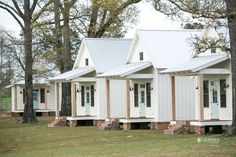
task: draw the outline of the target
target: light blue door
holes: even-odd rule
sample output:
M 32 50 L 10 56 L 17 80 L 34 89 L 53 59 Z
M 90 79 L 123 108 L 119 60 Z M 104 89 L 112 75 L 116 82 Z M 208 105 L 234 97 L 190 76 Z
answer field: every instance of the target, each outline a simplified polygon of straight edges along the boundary
M 33 103 L 34 109 L 38 109 L 39 107 L 39 91 L 37 90 L 33 90 Z
M 90 86 L 85 86 L 85 113 L 86 115 L 90 115 L 91 105 L 91 93 Z
M 140 117 L 145 117 L 145 113 L 146 103 L 146 91 L 145 84 L 140 84 Z
M 219 119 L 219 109 L 218 94 L 218 83 L 219 85 L 218 81 L 211 81 L 211 119 Z

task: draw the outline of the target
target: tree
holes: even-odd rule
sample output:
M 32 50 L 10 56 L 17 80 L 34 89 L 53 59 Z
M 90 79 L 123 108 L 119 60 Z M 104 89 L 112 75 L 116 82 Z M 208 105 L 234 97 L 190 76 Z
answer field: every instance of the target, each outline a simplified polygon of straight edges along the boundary
M 80 44 L 82 37 L 92 37 L 96 38 L 105 37 L 120 37 L 124 36 L 127 27 L 128 26 L 124 25 L 130 22 L 135 24 L 138 12 L 136 7 L 131 5 L 142 1 L 140 0 L 117 0 L 113 1 L 107 0 L 100 0 L 80 1 L 54 0 L 52 5 L 47 8 L 49 11 L 48 15 L 45 15 L 49 18 L 42 18 L 40 22 L 35 25 L 37 29 L 39 36 L 41 36 L 42 41 L 46 41 L 45 48 L 45 57 L 50 60 L 56 64 L 61 73 L 63 73 L 72 69 L 73 61 L 73 54 L 77 54 L 78 48 Z M 69 116 L 71 111 L 70 94 L 70 83 L 62 83 L 62 101 L 61 116 Z M 51 16 L 50 12 L 54 13 L 53 17 Z
M 21 28 L 23 33 L 24 39 L 24 47 L 25 59 L 24 57 L 25 63 L 24 69 L 25 75 L 25 89 L 26 93 L 25 98 L 25 104 L 23 116 L 22 123 L 32 123 L 37 121 L 37 120 L 34 113 L 32 95 L 33 88 L 32 79 L 33 81 L 32 74 L 32 66 L 33 62 L 32 47 L 32 40 L 33 22 L 37 20 L 43 10 L 38 14 L 34 16 L 33 15 L 35 11 L 36 7 L 36 6 L 41 2 L 37 0 L 29 1 L 31 0 L 26 0 L 18 1 L 14 0 L 10 1 L 13 3 L 9 4 L 8 0 L 6 3 L 2 0 L 0 2 L 0 8 L 8 12 L 17 22 Z
M 220 22 L 220 19 L 227 20 L 228 24 L 230 40 L 230 45 L 231 63 L 232 85 L 232 107 L 233 111 L 232 116 L 233 114 L 232 121 L 232 126 L 230 129 L 230 134 L 236 135 L 236 26 L 235 28 L 236 20 L 236 1 L 234 0 L 164 0 L 166 1 L 158 0 L 153 0 L 153 3 L 156 10 L 161 12 L 169 16 L 176 17 L 184 17 L 182 16 L 187 14 L 186 13 L 190 14 L 193 18 L 202 19 L 207 19 L 207 20 Z
M 192 23 L 188 23 L 184 24 L 183 28 L 186 29 L 203 29 L 204 27 L 204 25 L 200 23 L 194 22 Z

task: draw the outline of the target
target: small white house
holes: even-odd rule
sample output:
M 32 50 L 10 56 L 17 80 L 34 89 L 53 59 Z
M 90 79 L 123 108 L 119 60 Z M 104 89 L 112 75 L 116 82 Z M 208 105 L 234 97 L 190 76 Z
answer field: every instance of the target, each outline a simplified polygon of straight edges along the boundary
M 118 68 L 112 69 L 112 70 L 99 75 L 99 77 L 111 80 L 119 80 L 121 79 L 126 80 L 126 117 L 120 119 L 120 123 L 123 123 L 124 129 L 143 128 L 149 127 L 155 129 L 162 129 L 167 127 L 172 119 L 171 81 L 170 75 L 161 75 L 159 72 L 175 64 L 180 63 L 186 60 L 191 56 L 193 49 L 188 41 L 193 37 L 200 34 L 202 32 L 195 30 L 138 30 L 135 35 L 130 49 L 124 65 Z M 187 105 L 194 104 L 194 80 L 190 77 L 181 76 L 176 78 L 176 90 L 180 90 L 183 89 L 181 93 L 178 93 L 178 98 L 177 102 L 183 105 L 182 107 L 177 109 L 180 113 L 180 118 L 185 119 L 194 119 L 195 108 Z M 184 102 L 183 97 L 188 97 Z
M 51 85 L 46 82 L 45 79 L 34 79 L 33 82 L 33 106 L 37 116 L 40 115 L 53 115 L 55 114 L 55 110 L 54 103 L 55 105 L 54 99 L 55 95 L 54 94 L 54 85 Z M 7 88 L 11 88 L 12 108 L 12 115 L 16 116 L 17 115 L 22 115 L 24 111 L 25 97 L 25 86 L 24 81 L 25 80 L 14 83 L 10 84 L 12 85 L 7 86 Z
M 131 40 L 130 39 L 94 38 L 84 38 L 82 42 L 76 59 L 72 70 L 57 76 L 51 79 L 50 80 L 55 82 L 56 92 L 56 116 L 59 117 L 60 115 L 61 97 L 61 86 L 62 82 L 71 82 L 71 101 L 72 115 L 66 119 L 71 121 L 72 125 L 76 125 L 75 123 L 80 120 L 84 120 L 103 121 L 107 118 L 118 118 L 125 117 L 125 111 L 124 107 L 125 99 L 125 80 L 114 80 L 110 82 L 109 86 L 106 86 L 107 79 L 103 78 L 97 78 L 97 75 L 102 74 L 105 72 L 118 67 L 124 64 L 129 49 L 131 44 Z M 106 94 L 106 88 L 109 88 L 110 85 L 110 92 Z M 110 95 L 109 99 L 106 95 Z
M 193 99 L 194 99 L 194 103 L 188 106 L 195 106 L 194 118 L 184 119 L 185 121 L 189 121 L 191 126 L 194 126 L 196 132 L 200 134 L 204 133 L 209 130 L 209 127 L 216 127 L 227 126 L 232 125 L 232 84 L 231 79 L 230 60 L 230 56 L 228 53 L 222 52 L 218 49 L 210 49 L 205 52 L 201 54 L 195 54 L 187 60 L 179 64 L 173 66 L 161 72 L 163 74 L 170 74 L 172 77 L 172 87 L 171 91 L 172 95 L 172 108 L 184 108 L 183 104 L 177 104 L 176 101 L 178 101 L 178 93 L 184 92 L 184 88 L 177 90 L 178 86 L 176 83 L 176 77 L 181 76 L 191 76 L 195 82 L 194 86 L 195 92 Z M 174 125 L 180 121 L 176 116 L 179 116 L 178 110 L 172 110 L 172 124 Z M 217 37 L 217 34 L 208 30 L 208 36 Z M 187 96 L 182 98 L 182 102 L 186 102 L 189 98 Z

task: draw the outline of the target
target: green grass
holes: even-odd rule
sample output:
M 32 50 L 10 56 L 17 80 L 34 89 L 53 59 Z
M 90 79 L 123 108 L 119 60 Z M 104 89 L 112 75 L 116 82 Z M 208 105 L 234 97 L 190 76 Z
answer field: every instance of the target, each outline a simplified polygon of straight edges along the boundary
M 13 118 L 4 118 L 0 119 L 0 156 L 9 157 L 77 157 L 82 156 L 91 157 L 106 156 L 122 157 L 126 156 L 137 157 L 141 157 L 145 156 L 150 157 L 158 156 L 163 157 L 183 157 L 188 156 L 201 157 L 206 156 L 211 157 L 215 156 L 224 157 L 232 157 L 236 156 L 236 137 L 227 137 L 220 135 L 208 135 L 204 136 L 190 135 L 164 135 L 161 131 L 143 130 L 139 130 L 125 131 L 121 130 L 117 131 L 100 131 L 95 128 L 97 127 L 84 127 L 70 128 L 66 127 L 48 128 L 46 124 L 54 118 L 50 117 L 40 117 L 38 123 L 33 125 L 22 125 L 16 124 L 16 120 Z M 219 139 L 219 143 L 212 143 L 207 140 Z M 197 140 L 200 137 L 208 141 L 199 143 Z

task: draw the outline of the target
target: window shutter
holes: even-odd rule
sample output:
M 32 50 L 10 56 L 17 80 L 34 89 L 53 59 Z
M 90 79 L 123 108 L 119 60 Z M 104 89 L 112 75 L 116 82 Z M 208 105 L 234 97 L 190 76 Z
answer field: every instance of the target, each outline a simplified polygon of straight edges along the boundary
M 151 107 L 151 83 L 146 83 L 146 97 L 147 103 L 147 107 Z
M 26 99 L 25 94 L 25 89 L 23 89 L 23 102 L 25 105 L 25 97 Z
M 91 106 L 94 107 L 94 85 L 91 85 Z
M 45 103 L 45 90 L 46 89 L 42 88 L 40 90 L 40 101 L 41 103 Z
M 139 101 L 138 98 L 139 100 L 138 95 L 138 84 L 134 84 L 134 106 L 137 107 L 139 106 L 138 101 Z
M 85 106 L 84 95 L 84 86 L 81 86 L 81 106 Z
M 221 80 L 220 81 L 220 106 L 222 107 L 226 107 L 226 81 L 227 80 L 223 79 Z
M 204 80 L 203 83 L 203 95 L 204 103 L 204 107 L 209 107 L 209 81 L 208 80 Z

